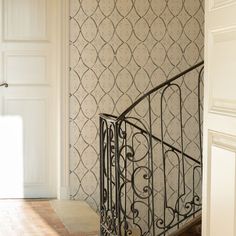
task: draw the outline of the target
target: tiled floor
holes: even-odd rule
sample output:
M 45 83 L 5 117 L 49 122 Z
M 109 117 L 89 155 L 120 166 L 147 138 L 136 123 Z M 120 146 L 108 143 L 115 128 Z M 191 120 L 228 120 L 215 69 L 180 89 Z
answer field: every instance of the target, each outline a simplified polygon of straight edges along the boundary
M 65 227 L 55 212 L 52 208 L 50 202 L 45 200 L 0 200 L 0 236 L 86 236 L 95 235 L 94 233 L 84 234 L 83 233 L 71 234 L 69 232 Z

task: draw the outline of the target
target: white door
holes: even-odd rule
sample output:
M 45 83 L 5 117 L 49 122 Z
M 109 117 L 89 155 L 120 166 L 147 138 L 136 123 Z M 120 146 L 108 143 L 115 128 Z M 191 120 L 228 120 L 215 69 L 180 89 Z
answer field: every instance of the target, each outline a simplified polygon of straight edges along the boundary
M 206 16 L 205 39 L 205 95 L 204 108 L 205 112 L 204 117 L 204 171 L 203 194 L 204 199 L 203 206 L 203 236 L 236 236 L 236 0 L 206 0 L 205 11 Z
M 56 131 L 58 114 L 57 105 L 57 57 L 56 53 L 57 49 L 57 23 L 56 19 L 57 5 L 57 0 L 0 0 L 0 26 L 0 38 L 1 42 L 0 47 L 0 84 L 7 83 L 8 87 L 0 86 L 0 198 L 23 198 L 56 197 L 56 148 L 57 135 Z

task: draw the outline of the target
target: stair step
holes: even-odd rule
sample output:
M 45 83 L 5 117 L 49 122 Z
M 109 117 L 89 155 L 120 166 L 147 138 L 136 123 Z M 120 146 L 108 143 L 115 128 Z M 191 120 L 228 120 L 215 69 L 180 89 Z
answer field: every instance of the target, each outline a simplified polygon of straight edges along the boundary
M 169 236 L 201 236 L 201 215 L 198 216 L 191 220 L 176 231 L 170 234 Z

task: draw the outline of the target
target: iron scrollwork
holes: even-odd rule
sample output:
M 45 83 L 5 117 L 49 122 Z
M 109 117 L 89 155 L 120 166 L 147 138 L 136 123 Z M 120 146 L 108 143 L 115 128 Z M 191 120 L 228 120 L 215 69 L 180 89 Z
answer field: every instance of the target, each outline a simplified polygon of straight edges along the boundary
M 152 236 L 165 235 L 169 231 L 179 227 L 181 223 L 194 216 L 201 211 L 201 190 L 202 168 L 202 102 L 201 93 L 203 66 L 203 61 L 153 89 L 141 97 L 118 117 L 105 114 L 100 114 L 100 208 L 101 230 L 100 235 L 109 235 L 125 236 L 129 235 L 144 236 Z M 197 120 L 198 137 L 197 141 L 186 138 L 186 132 L 185 127 L 188 120 L 193 117 Z M 185 115 L 183 105 L 188 100 L 188 93 L 196 94 L 196 107 L 197 113 L 191 114 L 188 110 Z M 197 72 L 191 82 L 193 89 L 185 93 L 183 86 L 188 78 L 188 73 L 192 73 Z M 134 110 L 145 101 L 147 112 L 142 116 L 135 114 L 136 110 Z M 156 105 L 153 101 L 156 95 L 160 100 L 159 115 L 153 111 Z M 195 145 L 194 154 L 189 153 L 188 149 L 190 145 Z M 175 106 L 172 110 L 172 102 Z M 196 87 L 193 86 L 196 81 Z

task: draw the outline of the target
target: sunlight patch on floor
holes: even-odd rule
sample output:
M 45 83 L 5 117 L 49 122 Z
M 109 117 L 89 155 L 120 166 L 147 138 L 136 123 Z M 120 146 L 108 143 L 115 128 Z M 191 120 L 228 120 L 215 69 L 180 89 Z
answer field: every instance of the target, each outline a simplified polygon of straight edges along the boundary
M 53 208 L 59 217 L 70 233 L 74 234 L 77 233 L 82 233 L 92 235 L 98 235 L 99 229 L 99 217 L 94 210 L 91 209 L 88 204 L 83 201 L 64 200 L 52 200 L 51 204 Z

